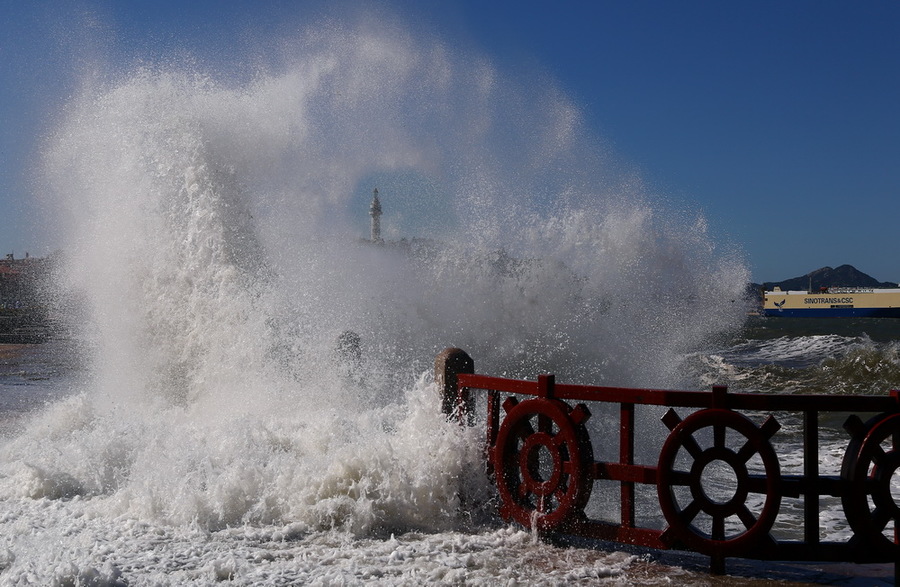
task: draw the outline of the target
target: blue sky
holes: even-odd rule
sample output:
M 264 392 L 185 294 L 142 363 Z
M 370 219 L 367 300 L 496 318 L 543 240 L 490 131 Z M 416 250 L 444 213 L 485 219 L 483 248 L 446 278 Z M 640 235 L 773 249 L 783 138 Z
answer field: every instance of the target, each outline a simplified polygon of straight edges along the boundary
M 787 279 L 823 266 L 849 263 L 881 280 L 900 281 L 895 232 L 900 212 L 900 2 L 884 0 L 854 3 L 820 0 L 737 2 L 707 1 L 660 2 L 642 1 L 399 1 L 395 2 L 155 1 L 56 2 L 0 0 L 0 251 L 41 255 L 49 252 L 39 210 L 32 203 L 34 184 L 31 180 L 39 142 L 75 90 L 83 63 L 95 54 L 124 66 L 187 55 L 227 71 L 229 59 L 271 30 L 298 27 L 322 16 L 368 7 L 402 17 L 408 24 L 487 56 L 502 73 L 514 77 L 541 71 L 551 76 L 582 110 L 592 130 L 639 170 L 655 193 L 704 212 L 715 236 L 743 247 L 755 281 Z

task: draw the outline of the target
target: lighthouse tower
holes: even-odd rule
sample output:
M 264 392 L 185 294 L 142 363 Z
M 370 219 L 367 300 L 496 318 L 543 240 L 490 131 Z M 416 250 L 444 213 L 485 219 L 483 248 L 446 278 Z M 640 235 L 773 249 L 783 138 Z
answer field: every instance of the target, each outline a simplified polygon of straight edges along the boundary
M 382 210 L 378 195 L 378 191 L 376 187 L 373 192 L 373 199 L 370 206 L 371 228 L 371 242 L 382 242 L 380 226 L 380 218 L 382 214 Z

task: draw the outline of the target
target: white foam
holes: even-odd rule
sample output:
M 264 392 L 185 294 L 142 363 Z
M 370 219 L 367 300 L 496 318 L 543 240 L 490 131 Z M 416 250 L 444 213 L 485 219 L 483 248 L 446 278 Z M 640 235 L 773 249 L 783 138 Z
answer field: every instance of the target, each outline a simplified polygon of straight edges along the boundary
M 69 289 L 85 296 L 87 319 L 77 327 L 91 355 L 89 380 L 76 395 L 49 407 L 0 449 L 8 556 L 2 581 L 75 582 L 215 582 L 235 576 L 245 583 L 336 582 L 379 578 L 389 582 L 530 580 L 511 560 L 526 538 L 506 531 L 478 530 L 490 491 L 481 466 L 480 437 L 442 421 L 435 391 L 422 375 L 443 346 L 464 346 L 484 372 L 529 377 L 552 370 L 568 381 L 653 386 L 671 383 L 686 351 L 742 323 L 746 309 L 740 298 L 748 272 L 734 252 L 717 248 L 700 218 L 662 206 L 634 176 L 618 172 L 614 161 L 583 128 L 573 103 L 551 85 L 514 85 L 485 62 L 395 28 L 317 29 L 251 82 L 242 84 L 160 64 L 107 82 L 86 83 L 45 149 L 46 195 L 65 239 Z M 378 176 L 387 235 L 435 237 L 403 246 L 375 247 L 358 242 L 366 226 L 353 220 Z M 629 560 L 597 556 L 600 562 L 542 571 L 551 581 L 616 575 Z M 391 200 L 410 176 L 434 189 L 403 194 L 417 212 L 407 219 Z M 348 330 L 359 335 L 359 353 L 342 354 L 335 343 Z M 404 545 L 385 537 L 423 531 Z M 35 525 L 19 539 L 14 531 Z

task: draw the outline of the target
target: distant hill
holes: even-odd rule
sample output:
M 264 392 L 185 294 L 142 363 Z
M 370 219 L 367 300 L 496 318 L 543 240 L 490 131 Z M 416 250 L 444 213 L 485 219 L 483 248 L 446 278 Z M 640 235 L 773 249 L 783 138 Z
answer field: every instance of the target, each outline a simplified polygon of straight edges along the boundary
M 771 290 L 777 286 L 784 290 L 805 290 L 816 291 L 823 287 L 853 287 L 876 288 L 897 288 L 899 284 L 891 282 L 881 282 L 849 265 L 845 264 L 836 268 L 824 267 L 811 272 L 806 275 L 777 282 L 764 282 L 761 287 L 766 290 Z

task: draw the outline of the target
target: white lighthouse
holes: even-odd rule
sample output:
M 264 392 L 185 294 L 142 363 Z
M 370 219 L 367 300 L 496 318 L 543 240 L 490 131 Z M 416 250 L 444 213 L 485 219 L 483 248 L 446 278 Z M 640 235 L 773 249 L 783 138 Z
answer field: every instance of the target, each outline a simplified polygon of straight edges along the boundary
M 376 187 L 373 192 L 373 199 L 370 206 L 371 228 L 371 242 L 382 242 L 380 227 L 380 218 L 382 214 L 382 210 L 378 195 L 378 191 Z

